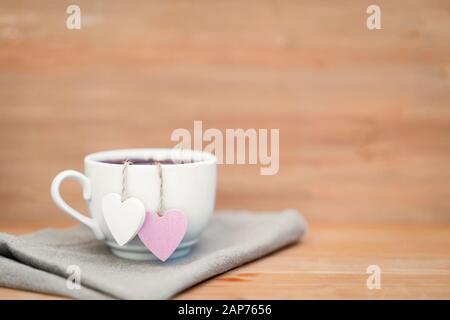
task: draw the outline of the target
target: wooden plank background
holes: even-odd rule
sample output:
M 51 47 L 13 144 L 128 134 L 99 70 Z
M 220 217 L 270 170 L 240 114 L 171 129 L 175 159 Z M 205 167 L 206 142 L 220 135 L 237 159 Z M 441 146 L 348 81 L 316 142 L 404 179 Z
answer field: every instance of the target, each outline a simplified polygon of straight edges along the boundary
M 280 172 L 274 176 L 259 176 L 259 166 L 220 165 L 217 206 L 221 208 L 265 209 L 298 208 L 312 222 L 450 222 L 450 3 L 446 1 L 376 1 L 382 8 L 382 30 L 370 31 L 366 28 L 366 9 L 373 1 L 143 1 L 75 1 L 81 7 L 82 29 L 70 31 L 65 27 L 66 7 L 74 1 L 30 1 L 0 0 L 0 224 L 65 224 L 72 220 L 59 213 L 52 203 L 49 194 L 51 179 L 61 170 L 69 168 L 82 170 L 82 158 L 87 153 L 111 148 L 171 146 L 170 135 L 175 128 L 192 128 L 194 120 L 202 120 L 205 128 L 280 128 Z M 65 198 L 77 208 L 84 209 L 79 185 L 68 182 L 64 187 Z

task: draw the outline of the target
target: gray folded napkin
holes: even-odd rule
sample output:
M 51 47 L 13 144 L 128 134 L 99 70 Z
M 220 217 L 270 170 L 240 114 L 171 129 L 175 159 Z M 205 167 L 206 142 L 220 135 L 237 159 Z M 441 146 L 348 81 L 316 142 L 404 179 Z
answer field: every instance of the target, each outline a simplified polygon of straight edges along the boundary
M 189 287 L 211 277 L 261 257 L 300 239 L 307 227 L 304 217 L 292 208 L 279 213 L 270 212 L 252 213 L 241 211 L 223 211 L 215 213 L 199 242 L 187 256 L 165 262 L 147 261 L 135 261 L 118 258 L 111 253 L 104 243 L 95 239 L 91 231 L 82 226 L 59 230 L 46 229 L 26 236 L 16 236 L 0 233 L 0 286 L 29 290 L 82 299 L 166 299 Z M 69 266 L 79 267 L 81 284 L 78 289 L 68 286 L 68 276 L 74 269 L 68 271 Z

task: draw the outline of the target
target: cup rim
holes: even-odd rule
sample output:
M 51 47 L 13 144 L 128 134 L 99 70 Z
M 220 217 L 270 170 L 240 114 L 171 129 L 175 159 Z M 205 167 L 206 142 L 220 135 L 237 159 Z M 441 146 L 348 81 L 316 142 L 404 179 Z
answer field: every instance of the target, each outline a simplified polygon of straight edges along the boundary
M 217 161 L 216 156 L 208 152 L 188 149 L 166 148 L 127 148 L 123 149 L 113 149 L 96 152 L 86 155 L 84 159 L 85 164 L 99 164 L 107 166 L 120 167 L 124 165 L 117 163 L 108 163 L 103 161 L 112 160 L 119 158 L 144 158 L 142 159 L 151 158 L 157 160 L 164 160 L 176 158 L 176 160 L 194 160 L 193 162 L 185 163 L 171 163 L 169 167 L 189 166 L 193 166 L 201 164 L 216 164 Z M 153 167 L 157 164 L 152 164 L 139 164 L 139 167 Z

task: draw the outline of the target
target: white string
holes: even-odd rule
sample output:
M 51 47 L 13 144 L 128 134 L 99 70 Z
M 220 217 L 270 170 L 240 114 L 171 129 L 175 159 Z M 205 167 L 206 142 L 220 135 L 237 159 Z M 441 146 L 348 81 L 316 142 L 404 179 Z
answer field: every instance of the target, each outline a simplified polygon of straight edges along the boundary
M 160 184 L 160 197 L 159 206 L 157 212 L 160 216 L 163 214 L 163 180 L 162 171 L 162 167 L 160 162 L 157 162 L 156 164 L 157 166 L 159 178 Z
M 125 160 L 123 164 L 122 173 L 122 185 L 121 198 L 122 202 L 126 200 L 128 191 L 127 188 L 128 181 L 127 177 L 128 173 L 128 166 L 132 164 L 132 162 L 128 160 Z M 156 162 L 158 173 L 160 185 L 159 191 L 160 195 L 160 199 L 159 204 L 157 211 L 158 214 L 162 216 L 164 208 L 163 187 L 163 183 L 162 166 L 160 162 Z
M 122 183 L 121 200 L 122 202 L 126 200 L 127 196 L 127 174 L 128 170 L 127 169 L 130 164 L 132 164 L 132 162 L 127 159 L 123 164 L 122 173 Z

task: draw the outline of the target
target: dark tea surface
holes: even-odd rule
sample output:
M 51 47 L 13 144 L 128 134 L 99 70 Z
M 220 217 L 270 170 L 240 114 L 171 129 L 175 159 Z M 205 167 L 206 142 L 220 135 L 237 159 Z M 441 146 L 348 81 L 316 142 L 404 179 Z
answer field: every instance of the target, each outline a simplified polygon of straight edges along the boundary
M 104 163 L 115 164 L 121 164 L 125 163 L 126 160 L 130 161 L 132 165 L 153 165 L 159 163 L 166 165 L 176 164 L 180 164 L 193 163 L 197 161 L 191 160 L 177 160 L 167 159 L 157 160 L 150 158 L 146 159 L 138 158 L 130 158 L 128 159 L 116 159 L 106 160 L 100 161 Z

